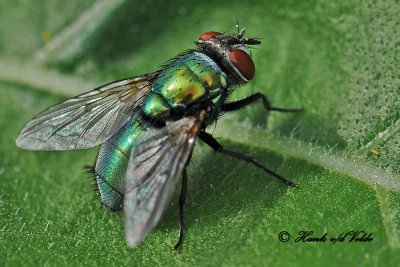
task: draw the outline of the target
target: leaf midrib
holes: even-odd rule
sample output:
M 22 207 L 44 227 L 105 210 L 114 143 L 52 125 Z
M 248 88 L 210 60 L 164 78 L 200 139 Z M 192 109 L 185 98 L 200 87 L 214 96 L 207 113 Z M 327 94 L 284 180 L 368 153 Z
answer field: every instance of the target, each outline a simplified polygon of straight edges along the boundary
M 321 147 L 311 143 L 306 143 L 302 141 L 286 137 L 274 135 L 264 129 L 248 127 L 234 119 L 226 119 L 220 120 L 214 133 L 218 136 L 228 139 L 237 143 L 261 147 L 267 150 L 289 157 L 300 159 L 336 172 L 356 179 L 365 182 L 373 188 L 380 187 L 390 191 L 400 192 L 400 176 L 387 170 L 376 167 L 363 162 L 354 157 L 350 157 L 345 151 L 337 151 L 331 148 L 329 149 Z

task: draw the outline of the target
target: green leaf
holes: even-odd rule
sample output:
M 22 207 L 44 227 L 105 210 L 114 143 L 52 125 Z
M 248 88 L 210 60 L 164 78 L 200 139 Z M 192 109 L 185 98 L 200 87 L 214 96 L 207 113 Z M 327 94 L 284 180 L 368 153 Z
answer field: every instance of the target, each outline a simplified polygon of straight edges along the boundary
M 305 266 L 311 265 L 342 266 L 397 266 L 400 259 L 400 206 L 399 131 L 400 69 L 399 4 L 395 1 L 350 1 L 343 3 L 328 1 L 222 1 L 207 5 L 202 2 L 173 1 L 164 4 L 154 1 L 101 0 L 72 3 L 61 1 L 46 1 L 39 5 L 26 1 L 4 1 L 0 5 L 0 136 L 0 266 L 146 265 Z M 240 152 L 248 152 L 270 168 L 298 183 L 297 188 L 288 188 L 252 166 L 214 153 L 210 148 L 198 142 L 189 170 L 189 188 L 186 206 L 187 236 L 181 252 L 173 254 L 172 249 L 178 236 L 177 194 L 161 223 L 138 248 L 130 249 L 124 244 L 123 215 L 102 209 L 98 197 L 92 192 L 93 182 L 83 171 L 83 166 L 93 164 L 97 149 L 65 152 L 29 152 L 16 149 L 15 139 L 23 125 L 33 116 L 45 108 L 66 98 L 110 81 L 154 71 L 166 60 L 190 47 L 203 31 L 235 31 L 236 18 L 246 30 L 246 35 L 261 38 L 264 43 L 252 51 L 257 70 L 256 79 L 234 91 L 233 100 L 257 91 L 265 93 L 276 107 L 306 107 L 303 114 L 264 113 L 260 104 L 220 119 L 215 128 L 209 128 L 225 147 Z M 372 236 L 371 242 L 349 242 L 350 236 L 333 244 L 329 239 L 351 231 L 364 231 Z M 320 237 L 327 233 L 327 242 L 296 242 L 300 231 L 314 231 L 313 237 Z M 277 235 L 285 230 L 291 235 L 288 242 L 280 242 Z

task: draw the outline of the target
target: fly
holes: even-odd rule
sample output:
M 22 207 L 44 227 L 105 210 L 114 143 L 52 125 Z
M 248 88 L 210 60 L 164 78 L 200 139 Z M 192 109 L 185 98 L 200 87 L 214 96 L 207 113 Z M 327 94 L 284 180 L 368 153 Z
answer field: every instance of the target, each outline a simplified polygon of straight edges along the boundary
M 255 66 L 248 50 L 249 46 L 262 44 L 257 38 L 244 38 L 245 29 L 238 30 L 237 34 L 224 34 L 212 31 L 203 33 L 196 42 L 197 48 L 183 52 L 170 60 L 159 71 L 110 83 L 50 107 L 29 121 L 18 136 L 16 143 L 21 149 L 54 151 L 83 149 L 101 145 L 95 164 L 92 170 L 102 203 L 113 211 L 123 210 L 125 218 L 125 235 L 128 246 L 136 246 L 155 228 L 169 203 L 177 185 L 181 180 L 181 191 L 179 201 L 179 238 L 174 249 L 178 249 L 183 242 L 185 225 L 184 220 L 184 207 L 187 188 L 187 169 L 197 136 L 217 152 L 249 162 L 289 186 L 296 185 L 248 156 L 223 148 L 212 135 L 204 131 L 208 126 L 216 121 L 219 116 L 227 112 L 235 111 L 261 100 L 266 111 L 299 112 L 303 109 L 286 109 L 272 106 L 265 95 L 258 93 L 237 101 L 228 101 L 229 96 L 235 88 L 252 80 L 255 74 Z

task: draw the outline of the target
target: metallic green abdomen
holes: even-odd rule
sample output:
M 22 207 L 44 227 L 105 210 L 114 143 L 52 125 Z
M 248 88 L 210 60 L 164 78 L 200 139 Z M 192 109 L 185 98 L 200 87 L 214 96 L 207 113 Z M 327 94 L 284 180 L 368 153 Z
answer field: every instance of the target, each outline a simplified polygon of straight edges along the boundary
M 184 109 L 189 105 L 198 101 L 209 98 L 214 99 L 221 95 L 223 90 L 227 87 L 227 77 L 217 64 L 210 58 L 204 54 L 197 52 L 192 52 L 179 57 L 167 65 L 160 73 L 154 83 L 151 91 L 144 101 L 143 106 L 143 110 L 145 114 L 151 117 L 166 118 L 170 116 L 171 109 L 176 108 Z
M 122 206 L 126 183 L 125 180 L 127 165 L 131 150 L 138 137 L 146 131 L 146 126 L 142 123 L 138 116 L 135 116 L 129 121 L 111 138 L 102 145 L 97 158 L 95 168 L 95 176 L 102 202 L 108 207 L 113 210 L 121 210 Z

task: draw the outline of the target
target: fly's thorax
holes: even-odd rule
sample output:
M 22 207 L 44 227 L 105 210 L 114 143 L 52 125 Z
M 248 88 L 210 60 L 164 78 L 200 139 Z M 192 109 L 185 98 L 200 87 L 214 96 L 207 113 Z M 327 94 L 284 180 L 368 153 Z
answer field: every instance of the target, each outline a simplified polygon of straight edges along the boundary
M 228 83 L 226 75 L 212 59 L 203 53 L 195 52 L 190 52 L 177 57 L 166 66 L 159 74 L 155 80 L 151 91 L 145 98 L 142 106 L 144 113 L 148 116 L 166 120 L 172 117 L 177 117 L 182 116 L 195 104 L 206 102 L 215 102 L 215 104 L 222 105 L 221 96 L 225 94 Z
M 145 98 L 142 105 L 142 109 L 145 115 L 146 115 L 151 118 L 154 118 L 162 120 L 168 119 L 169 116 L 170 118 L 171 108 L 172 108 L 166 100 L 159 94 L 154 92 L 150 92 Z

